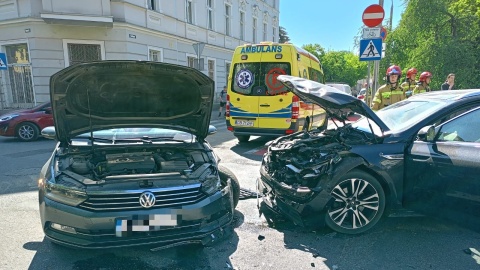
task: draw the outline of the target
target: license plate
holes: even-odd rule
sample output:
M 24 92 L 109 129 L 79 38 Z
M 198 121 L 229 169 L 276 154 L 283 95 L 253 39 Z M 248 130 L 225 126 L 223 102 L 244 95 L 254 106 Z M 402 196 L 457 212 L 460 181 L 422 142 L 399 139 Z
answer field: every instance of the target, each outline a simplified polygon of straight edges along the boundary
M 143 232 L 156 231 L 164 229 L 173 227 L 178 225 L 177 219 L 177 215 L 172 213 L 173 214 L 163 214 L 145 215 L 141 215 L 135 216 L 131 219 L 120 219 L 116 220 L 116 229 L 115 229 L 117 237 L 122 237 L 127 235 L 131 232 Z
M 254 121 L 244 120 L 235 120 L 235 125 L 238 126 L 244 126 L 253 127 L 254 125 Z

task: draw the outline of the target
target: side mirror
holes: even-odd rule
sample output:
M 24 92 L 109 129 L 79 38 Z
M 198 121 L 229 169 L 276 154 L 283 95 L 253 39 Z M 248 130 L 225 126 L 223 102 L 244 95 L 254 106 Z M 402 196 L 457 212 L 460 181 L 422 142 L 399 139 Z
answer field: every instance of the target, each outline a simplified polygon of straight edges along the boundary
M 208 133 L 207 136 L 210 135 L 215 134 L 217 131 L 216 127 L 212 125 L 209 125 Z
M 435 126 L 431 125 L 430 126 L 426 126 L 421 129 L 420 130 L 417 134 L 417 135 L 419 139 L 420 140 L 428 142 L 433 142 L 435 138 L 436 134 L 435 133 Z
M 55 128 L 54 126 L 50 126 L 45 128 L 41 131 L 41 135 L 45 138 L 50 139 L 56 139 L 56 135 Z
M 52 109 L 49 107 L 44 109 L 45 114 L 52 114 Z

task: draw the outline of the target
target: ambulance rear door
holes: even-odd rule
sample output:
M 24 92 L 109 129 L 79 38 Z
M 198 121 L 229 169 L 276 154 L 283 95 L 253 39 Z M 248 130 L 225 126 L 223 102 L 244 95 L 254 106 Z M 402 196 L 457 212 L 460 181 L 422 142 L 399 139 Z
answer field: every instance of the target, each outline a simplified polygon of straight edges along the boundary
M 280 129 L 286 130 L 290 128 L 292 119 L 292 93 L 287 91 L 287 88 L 280 82 L 276 78 L 280 75 L 291 75 L 291 68 L 292 51 L 290 46 L 282 46 L 282 50 L 280 53 L 276 52 L 263 52 L 259 69 L 262 76 L 259 81 L 258 85 L 254 92 L 259 97 L 259 115 L 258 119 L 259 123 L 259 127 L 263 128 Z M 274 56 L 282 54 L 281 58 Z

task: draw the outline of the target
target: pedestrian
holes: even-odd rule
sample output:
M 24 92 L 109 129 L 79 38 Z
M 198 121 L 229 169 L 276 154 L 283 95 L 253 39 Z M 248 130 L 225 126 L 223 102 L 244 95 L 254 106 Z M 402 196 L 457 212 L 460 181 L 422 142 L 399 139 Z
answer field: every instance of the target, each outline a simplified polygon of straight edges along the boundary
M 441 86 L 441 90 L 454 90 L 454 86 L 455 74 L 451 73 L 447 76 L 445 83 L 444 82 Z
M 401 70 L 399 66 L 393 65 L 386 70 L 387 83 L 379 88 L 375 94 L 371 106 L 372 110 L 378 110 L 393 104 L 406 98 L 405 92 L 398 82 L 401 76 Z
M 430 72 L 426 71 L 423 71 L 420 76 L 416 86 L 413 91 L 413 95 L 426 92 L 430 92 L 431 90 L 429 85 L 431 81 L 432 75 Z
M 220 117 L 222 114 L 223 108 L 224 108 L 226 104 L 227 90 L 227 86 L 224 86 L 221 92 L 220 93 L 220 104 L 218 117 Z M 224 112 L 224 117 L 226 114 L 226 112 Z
M 407 71 L 406 81 L 401 84 L 401 86 L 406 92 L 406 98 L 410 97 L 412 94 L 414 88 L 415 88 L 417 81 L 416 82 L 417 69 L 413 67 Z

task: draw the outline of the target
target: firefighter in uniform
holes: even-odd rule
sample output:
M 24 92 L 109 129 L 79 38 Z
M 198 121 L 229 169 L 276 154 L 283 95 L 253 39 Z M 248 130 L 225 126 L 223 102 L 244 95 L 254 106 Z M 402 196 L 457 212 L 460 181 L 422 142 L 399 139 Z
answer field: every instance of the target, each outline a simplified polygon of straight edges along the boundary
M 406 98 L 405 92 L 399 84 L 398 81 L 401 76 L 401 68 L 395 65 L 391 65 L 386 71 L 387 83 L 379 88 L 375 94 L 371 106 L 372 110 L 378 110 L 393 104 Z
M 401 84 L 401 86 L 406 93 L 406 96 L 407 98 L 412 95 L 412 94 L 417 82 L 416 79 L 417 69 L 415 68 L 410 68 L 407 72 L 406 81 Z
M 419 81 L 413 91 L 413 95 L 426 92 L 430 92 L 431 90 L 429 86 L 429 85 L 431 81 L 432 75 L 430 72 L 426 71 L 424 72 L 422 72 L 419 78 Z

